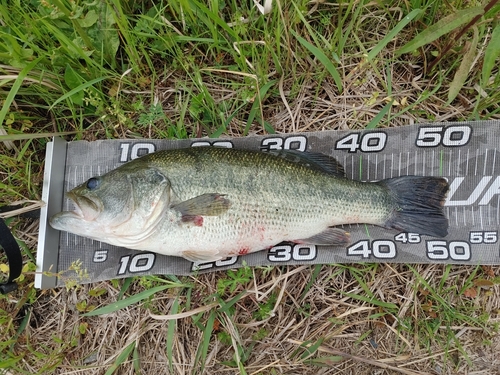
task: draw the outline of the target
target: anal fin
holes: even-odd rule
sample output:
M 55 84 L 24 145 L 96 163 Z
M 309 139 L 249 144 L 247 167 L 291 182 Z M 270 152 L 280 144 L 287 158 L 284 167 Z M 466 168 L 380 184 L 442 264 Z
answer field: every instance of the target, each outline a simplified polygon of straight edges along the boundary
M 344 246 L 350 243 L 350 234 L 342 229 L 329 227 L 325 230 L 315 235 L 305 239 L 300 239 L 293 242 L 301 243 L 330 246 Z
M 214 250 L 215 251 L 199 250 L 186 250 L 182 252 L 182 257 L 190 261 L 195 262 L 206 262 L 215 261 L 219 260 L 223 258 L 219 253 L 218 251 Z

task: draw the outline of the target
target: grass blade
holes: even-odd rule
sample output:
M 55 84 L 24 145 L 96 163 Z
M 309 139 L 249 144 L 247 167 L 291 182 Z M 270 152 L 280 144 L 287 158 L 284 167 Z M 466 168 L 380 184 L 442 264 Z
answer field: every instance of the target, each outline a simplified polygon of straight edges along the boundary
M 0 111 L 0 129 L 4 129 L 2 125 L 6 116 L 15 97 L 25 78 L 32 69 L 35 68 L 42 59 L 42 57 L 39 57 L 28 64 L 20 71 L 7 96 Z
M 464 10 L 460 10 L 440 20 L 426 29 L 415 37 L 415 38 L 396 51 L 396 55 L 399 55 L 411 52 L 427 44 L 452 31 L 458 27 L 468 22 L 483 12 L 483 7 L 478 6 L 476 7 L 472 7 Z
M 135 370 L 135 374 L 136 374 L 140 375 L 141 373 L 140 369 L 141 369 L 140 355 L 138 351 L 138 346 L 136 345 L 135 344 L 132 357 L 134 370 Z
M 386 46 L 392 39 L 396 37 L 399 32 L 409 23 L 418 16 L 424 12 L 420 9 L 415 9 L 402 19 L 383 39 L 368 53 L 367 58 L 368 61 L 373 60 Z
M 63 95 L 54 102 L 49 108 L 49 110 L 53 109 L 55 105 L 68 98 L 89 87 L 110 77 L 101 77 L 94 79 L 83 84 L 77 87 L 76 87 Z
M 296 39 L 306 48 L 321 62 L 331 75 L 333 78 L 339 91 L 342 92 L 342 80 L 337 70 L 330 59 L 320 49 L 298 35 L 294 30 L 290 30 Z
M 219 15 L 215 13 L 206 6 L 205 6 L 203 2 L 199 2 L 194 0 L 188 2 L 192 4 L 197 8 L 213 22 L 208 21 L 208 19 L 202 18 L 208 27 L 211 28 L 213 32 L 216 32 L 215 23 L 219 26 L 235 40 L 239 42 L 240 38 L 237 33 L 222 20 Z M 199 16 L 199 13 L 196 15 Z
M 318 366 L 323 367 L 332 367 L 339 364 L 341 362 L 345 360 L 342 356 L 323 356 L 318 358 L 305 361 L 306 364 Z
M 154 294 L 162 291 L 169 288 L 178 287 L 182 285 L 165 285 L 163 286 L 159 286 L 149 289 L 127 298 L 118 301 L 109 305 L 94 310 L 84 314 L 81 316 L 95 316 L 99 315 L 106 314 L 119 310 L 134 304 L 143 300 L 149 297 Z
M 258 100 L 254 100 L 253 104 L 248 116 L 247 121 L 246 127 L 243 135 L 247 135 L 254 120 L 258 112 L 263 99 L 268 91 L 276 81 L 277 80 L 273 80 L 268 82 L 263 86 L 261 87 L 258 94 L 259 96 Z M 261 122 L 265 120 L 261 119 Z
M 343 292 L 342 294 L 349 297 L 354 299 L 359 300 L 378 306 L 391 310 L 396 311 L 398 310 L 398 306 L 394 303 L 390 303 L 378 300 L 373 297 L 371 298 L 364 296 L 351 293 Z
M 219 302 L 221 307 L 219 310 L 220 313 L 224 313 L 228 314 L 229 313 L 229 309 L 236 303 L 244 296 L 248 293 L 246 292 L 248 291 L 244 290 L 229 301 L 227 302 L 221 301 Z
M 10 141 L 25 140 L 33 139 L 38 138 L 51 138 L 51 137 L 67 135 L 79 133 L 79 131 L 68 131 L 64 132 L 60 132 L 42 133 L 15 134 L 5 135 L 0 135 L 0 142 Z
M 195 363 L 201 362 L 200 374 L 204 372 L 205 364 L 208 352 L 210 342 L 212 334 L 214 324 L 216 316 L 216 313 L 213 309 L 210 313 L 205 326 L 203 332 L 202 340 L 195 357 Z
M 323 342 L 325 338 L 320 338 L 317 342 L 311 345 L 305 343 L 302 345 L 305 349 L 305 351 L 301 354 L 300 359 L 301 360 L 305 360 L 314 355 Z
M 390 110 L 392 106 L 393 102 L 393 100 L 390 101 L 390 102 L 386 104 L 383 108 L 370 122 L 366 127 L 366 129 L 375 129 L 383 118 Z
M 169 362 L 169 368 L 171 373 L 173 373 L 173 354 L 174 338 L 175 332 L 177 325 L 177 320 L 173 320 L 168 322 L 167 334 L 166 341 L 166 346 L 167 358 Z M 177 298 L 173 302 L 170 312 L 173 315 L 178 313 L 179 307 L 179 302 Z
M 134 279 L 133 277 L 129 277 L 125 279 L 123 284 L 120 290 L 118 295 L 117 300 L 121 300 L 131 284 Z
M 125 362 L 134 348 L 136 344 L 135 340 L 125 348 L 119 355 L 116 359 L 112 366 L 105 372 L 105 375 L 111 375 L 115 373 L 115 372 L 119 367 L 119 366 Z
M 301 295 L 298 300 L 298 301 L 302 302 L 305 297 L 313 285 L 317 278 L 321 270 L 323 265 L 322 264 L 318 264 L 314 266 L 314 269 L 311 275 L 309 280 L 304 288 L 304 289 Z
M 468 76 L 475 58 L 476 54 L 476 50 L 478 42 L 479 37 L 477 27 L 473 27 L 474 33 L 472 42 L 467 43 L 468 50 L 465 54 L 459 67 L 455 74 L 454 78 L 450 85 L 448 93 L 448 100 L 447 104 L 449 104 L 455 99 L 462 88 Z
M 492 70 L 495 65 L 496 60 L 500 55 L 500 23 L 494 29 L 492 33 L 491 38 L 485 50 L 484 57 L 483 67 L 482 72 L 482 87 L 487 87 Z

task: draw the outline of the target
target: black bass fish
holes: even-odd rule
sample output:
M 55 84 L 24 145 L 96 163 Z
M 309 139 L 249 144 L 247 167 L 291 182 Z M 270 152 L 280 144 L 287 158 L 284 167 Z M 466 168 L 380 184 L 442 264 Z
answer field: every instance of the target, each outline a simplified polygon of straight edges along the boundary
M 437 237 L 447 236 L 448 221 L 443 212 L 443 206 L 449 186 L 445 178 L 409 176 L 388 179 L 377 182 L 361 182 L 346 178 L 343 168 L 336 160 L 323 154 L 293 151 L 263 152 L 211 147 L 196 147 L 156 152 L 131 161 L 102 176 L 94 177 L 67 193 L 74 202 L 77 209 L 56 214 L 49 220 L 53 228 L 130 249 L 152 251 L 160 254 L 183 257 L 192 261 L 212 261 L 231 256 L 247 254 L 271 247 L 283 241 L 309 244 L 346 246 L 350 241 L 349 234 L 336 226 L 342 224 L 366 223 L 402 231 Z

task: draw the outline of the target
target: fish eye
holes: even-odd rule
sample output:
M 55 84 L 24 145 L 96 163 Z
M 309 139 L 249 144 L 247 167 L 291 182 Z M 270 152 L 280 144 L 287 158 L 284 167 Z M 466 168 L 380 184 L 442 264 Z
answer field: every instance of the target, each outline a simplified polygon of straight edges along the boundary
M 90 178 L 87 182 L 86 187 L 91 191 L 95 189 L 99 186 L 99 179 L 95 178 Z

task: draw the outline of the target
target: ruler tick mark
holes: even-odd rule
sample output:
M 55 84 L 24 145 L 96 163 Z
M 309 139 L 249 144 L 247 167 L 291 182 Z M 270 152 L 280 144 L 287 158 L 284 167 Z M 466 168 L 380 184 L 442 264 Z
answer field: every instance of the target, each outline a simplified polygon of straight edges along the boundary
M 483 172 L 483 176 L 487 175 L 486 174 L 487 159 L 488 153 L 488 149 L 486 149 L 485 152 L 484 165 Z
M 496 158 L 497 150 L 495 147 L 494 152 L 493 158 L 492 169 L 492 173 L 490 174 L 495 175 L 495 168 Z

